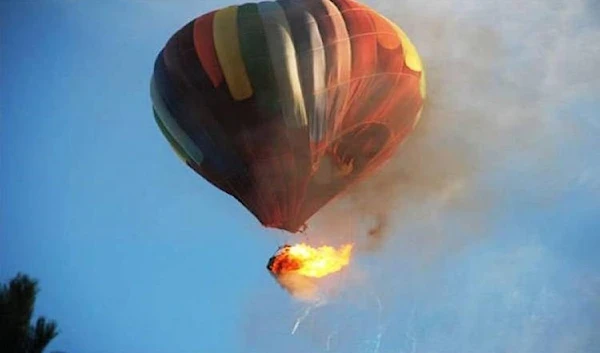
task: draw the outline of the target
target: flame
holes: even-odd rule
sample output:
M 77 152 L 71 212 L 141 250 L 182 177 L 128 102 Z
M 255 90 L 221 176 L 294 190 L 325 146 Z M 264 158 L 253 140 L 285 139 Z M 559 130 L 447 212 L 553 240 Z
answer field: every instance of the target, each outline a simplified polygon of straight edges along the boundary
M 330 246 L 323 246 L 315 248 L 303 243 L 294 245 L 287 245 L 281 248 L 269 261 L 268 268 L 275 275 L 294 273 L 307 277 L 320 278 L 339 271 L 349 264 L 353 246 L 352 244 L 346 244 L 337 249 Z

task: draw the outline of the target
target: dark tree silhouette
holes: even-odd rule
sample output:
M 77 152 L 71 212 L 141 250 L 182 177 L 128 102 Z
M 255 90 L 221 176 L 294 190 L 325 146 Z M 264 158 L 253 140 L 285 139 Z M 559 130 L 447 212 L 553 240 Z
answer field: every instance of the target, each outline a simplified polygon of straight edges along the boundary
M 58 335 L 57 324 L 53 321 L 48 321 L 43 317 L 39 317 L 34 324 L 30 324 L 33 314 L 36 296 L 38 292 L 37 281 L 30 278 L 26 275 L 19 273 L 16 277 L 12 279 L 8 285 L 4 284 L 0 287 L 0 351 L 7 353 L 42 353 L 47 345 Z

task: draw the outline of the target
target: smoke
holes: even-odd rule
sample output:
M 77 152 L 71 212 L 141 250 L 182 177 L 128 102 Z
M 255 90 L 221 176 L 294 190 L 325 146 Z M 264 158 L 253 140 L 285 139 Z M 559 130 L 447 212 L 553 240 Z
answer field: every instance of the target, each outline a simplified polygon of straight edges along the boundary
M 593 317 L 600 289 L 597 275 L 569 270 L 535 239 L 514 253 L 499 251 L 491 256 L 464 260 L 464 267 L 449 273 L 444 270 L 444 262 L 469 246 L 490 238 L 514 205 L 542 211 L 575 187 L 600 196 L 600 171 L 596 151 L 600 150 L 597 110 L 600 99 L 600 78 L 597 64 L 600 60 L 600 7 L 595 0 L 489 0 L 412 0 L 396 1 L 364 1 L 403 27 L 417 48 L 427 69 L 428 93 L 424 114 L 417 128 L 386 166 L 372 177 L 354 186 L 345 196 L 329 204 L 311 220 L 307 234 L 310 241 L 333 245 L 354 241 L 363 252 L 356 257 L 335 298 L 305 315 L 307 306 L 278 303 L 250 314 L 248 320 L 253 323 L 271 318 L 281 324 L 277 330 L 270 330 L 289 352 L 409 352 L 432 351 L 461 352 L 471 351 L 558 352 L 591 351 L 585 347 L 595 347 L 590 331 L 596 324 Z M 264 333 L 252 327 L 248 351 L 275 351 L 259 341 Z M 531 237 L 525 229 L 518 236 Z M 575 282 L 584 289 L 572 287 Z
M 407 32 L 418 49 L 426 67 L 428 82 L 428 95 L 423 117 L 415 132 L 400 148 L 392 160 L 374 176 L 354 186 L 345 197 L 329 205 L 313 219 L 309 235 L 317 238 L 340 234 L 349 235 L 365 250 L 378 250 L 392 233 L 399 236 L 417 228 L 428 237 L 426 242 L 415 244 L 432 255 L 449 248 L 455 248 L 485 234 L 486 227 L 509 197 L 502 182 L 492 178 L 509 171 L 523 180 L 537 179 L 545 184 L 543 192 L 533 196 L 536 202 L 548 201 L 567 188 L 575 173 L 589 177 L 590 171 L 566 168 L 559 157 L 564 146 L 581 137 L 582 122 L 558 113 L 580 98 L 597 96 L 600 86 L 596 63 L 600 57 L 600 32 L 591 2 L 580 0 L 529 1 L 525 5 L 518 1 L 470 1 L 436 0 L 427 2 L 411 0 L 400 3 L 388 1 L 365 2 L 395 21 Z M 451 228 L 441 219 L 453 219 Z

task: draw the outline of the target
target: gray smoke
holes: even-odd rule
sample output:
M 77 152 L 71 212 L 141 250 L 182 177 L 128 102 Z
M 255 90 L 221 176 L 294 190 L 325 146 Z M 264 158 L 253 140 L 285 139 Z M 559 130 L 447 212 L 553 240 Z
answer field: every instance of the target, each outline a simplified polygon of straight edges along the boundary
M 496 207 L 501 207 L 507 196 L 502 184 L 490 182 L 490 176 L 509 172 L 526 180 L 537 179 L 546 184 L 543 194 L 533 195 L 540 201 L 549 200 L 573 182 L 574 175 L 591 179 L 597 178 L 598 170 L 574 170 L 563 165 L 564 159 L 558 158 L 564 146 L 581 137 L 578 132 L 597 122 L 561 115 L 560 111 L 582 97 L 599 97 L 600 73 L 596 66 L 600 56 L 600 38 L 598 6 L 582 0 L 527 1 L 476 1 L 435 0 L 426 2 L 410 0 L 399 3 L 384 1 L 366 3 L 392 19 L 406 31 L 420 52 L 427 70 L 428 94 L 424 115 L 417 129 L 392 160 L 375 176 L 353 187 L 345 197 L 329 205 L 313 219 L 310 235 L 318 239 L 339 235 L 343 239 L 348 234 L 366 249 L 378 249 L 391 234 L 400 236 L 414 226 L 427 234 L 427 251 L 436 252 L 441 248 L 458 246 L 476 234 L 480 237 Z M 439 218 L 451 217 L 458 221 L 459 231 L 454 227 L 451 240 Z
M 593 0 L 401 0 L 364 1 L 399 24 L 414 42 L 427 69 L 428 97 L 424 116 L 413 135 L 404 143 L 390 163 L 371 178 L 355 186 L 343 197 L 329 204 L 310 221 L 307 237 L 311 243 L 339 244 L 350 241 L 356 242 L 358 252 L 344 280 L 338 284 L 344 289 L 319 308 L 271 302 L 264 308 L 250 310 L 247 351 L 258 352 L 359 352 L 553 352 L 562 353 L 595 351 L 600 343 L 593 333 L 599 319 L 600 278 L 594 273 L 574 273 L 528 229 L 516 226 L 516 237 L 523 236 L 524 244 L 466 260 L 457 255 L 479 242 L 492 239 L 502 216 L 520 210 L 549 208 L 575 187 L 600 198 L 599 135 L 598 103 L 600 99 L 600 2 Z M 277 328 L 268 328 L 255 322 L 277 322 Z M 290 334 L 300 318 L 301 325 Z M 445 267 L 459 267 L 447 273 Z

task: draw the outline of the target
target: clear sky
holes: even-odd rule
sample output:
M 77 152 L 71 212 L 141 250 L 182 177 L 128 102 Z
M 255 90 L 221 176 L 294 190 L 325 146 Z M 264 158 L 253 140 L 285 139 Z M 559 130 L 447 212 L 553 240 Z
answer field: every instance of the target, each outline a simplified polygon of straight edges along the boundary
M 242 206 L 182 165 L 160 133 L 152 118 L 148 86 L 155 57 L 170 35 L 188 21 L 205 12 L 231 4 L 227 1 L 49 0 L 29 1 L 5 0 L 0 5 L 0 279 L 6 281 L 20 270 L 40 280 L 37 313 L 58 320 L 60 334 L 48 349 L 77 353 L 143 353 L 396 352 L 485 353 L 490 352 L 600 352 L 600 259 L 597 254 L 600 247 L 600 70 L 592 64 L 600 61 L 600 11 L 594 0 L 530 1 L 523 6 L 511 1 L 432 1 L 423 9 L 416 0 L 405 1 L 405 11 L 394 1 L 367 2 L 407 28 L 431 69 L 431 99 L 437 103 L 428 117 L 432 128 L 406 143 L 410 165 L 433 164 L 443 167 L 422 170 L 423 189 L 409 186 L 410 198 L 391 214 L 397 221 L 379 251 L 358 251 L 350 269 L 353 279 L 323 306 L 316 307 L 294 300 L 273 281 L 264 267 L 269 256 L 289 237 L 281 232 L 264 229 Z M 461 155 L 467 145 L 463 168 L 437 163 L 451 154 Z M 292 335 L 294 323 L 309 307 L 310 311 Z M 318 222 L 327 228 L 327 210 Z

